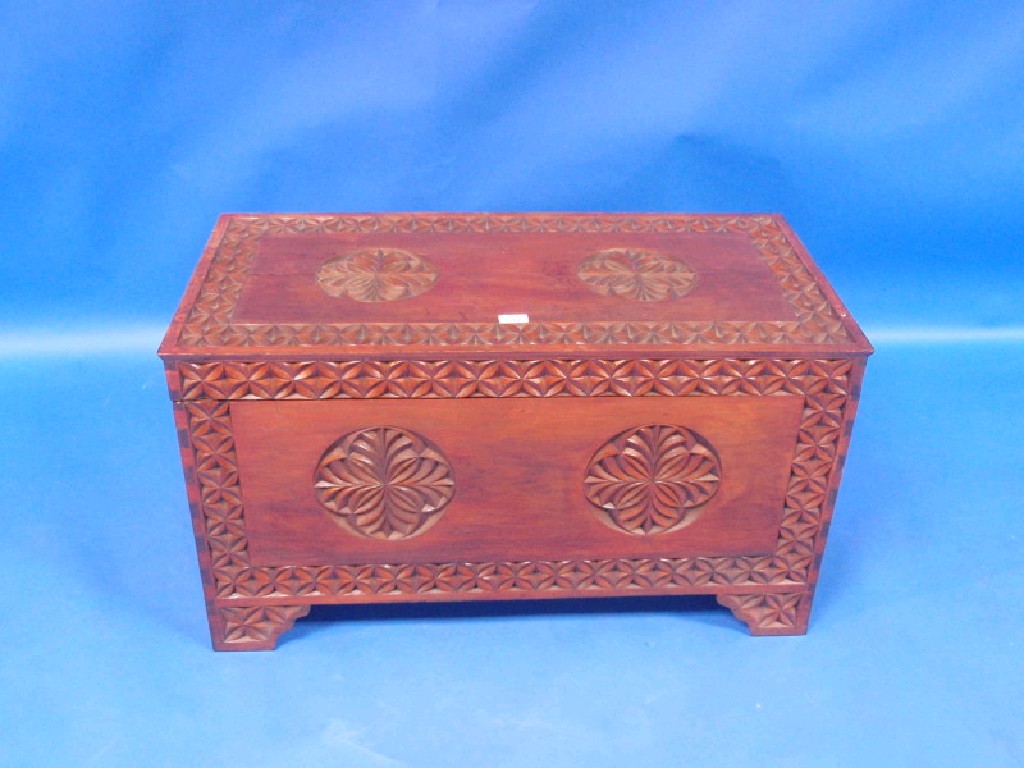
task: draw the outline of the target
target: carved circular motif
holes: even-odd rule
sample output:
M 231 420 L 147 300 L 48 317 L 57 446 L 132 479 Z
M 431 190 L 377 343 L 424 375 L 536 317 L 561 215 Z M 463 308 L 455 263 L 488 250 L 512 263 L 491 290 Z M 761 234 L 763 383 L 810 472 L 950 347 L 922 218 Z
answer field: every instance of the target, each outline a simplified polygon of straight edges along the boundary
M 320 502 L 342 526 L 359 535 L 375 539 L 402 539 L 421 534 L 435 524 L 454 493 L 454 479 L 451 465 L 440 450 L 421 435 L 400 428 L 378 427 L 348 433 L 337 440 L 322 455 L 314 473 L 314 488 Z
M 690 291 L 696 282 L 697 272 L 676 257 L 650 250 L 626 248 L 615 248 L 597 252 L 583 259 L 577 267 L 577 276 L 595 292 L 611 296 L 619 296 L 639 301 L 659 301 L 671 297 L 679 297 Z
M 695 431 L 679 426 L 658 424 L 629 429 L 614 436 L 595 453 L 589 464 L 584 481 L 584 492 L 589 502 L 598 510 L 599 518 L 610 526 L 628 533 L 642 535 L 671 531 L 692 523 L 700 515 L 701 509 L 717 492 L 721 476 L 721 463 L 714 449 L 706 439 Z
M 424 258 L 407 251 L 391 248 L 369 248 L 356 251 L 330 260 L 321 265 L 316 277 L 317 283 L 327 294 L 337 297 L 347 297 L 359 302 L 375 302 L 392 301 L 416 296 L 430 289 L 438 276 L 432 264 Z

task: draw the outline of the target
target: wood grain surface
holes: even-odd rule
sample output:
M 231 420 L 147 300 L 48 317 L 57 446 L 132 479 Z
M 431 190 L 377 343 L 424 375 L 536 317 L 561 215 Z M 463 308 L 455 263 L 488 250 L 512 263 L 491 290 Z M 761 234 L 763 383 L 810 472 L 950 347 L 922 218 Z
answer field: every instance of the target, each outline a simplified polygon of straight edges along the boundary
M 552 399 L 396 400 L 285 402 L 236 401 L 231 408 L 241 484 L 246 494 L 246 512 L 252 562 L 258 565 L 341 563 L 431 562 L 449 560 L 454 551 L 467 560 L 523 560 L 596 557 L 769 554 L 774 551 L 802 404 L 798 396 L 731 398 Z M 342 434 L 387 425 L 413 431 L 435 443 L 451 464 L 455 493 L 438 522 L 425 532 L 402 541 L 380 541 L 359 536 L 336 524 L 316 497 L 312 472 L 324 450 Z M 676 531 L 639 537 L 609 527 L 585 495 L 584 480 L 591 457 L 610 438 L 630 427 L 663 423 L 696 429 L 711 441 L 723 465 L 721 487 L 694 523 Z

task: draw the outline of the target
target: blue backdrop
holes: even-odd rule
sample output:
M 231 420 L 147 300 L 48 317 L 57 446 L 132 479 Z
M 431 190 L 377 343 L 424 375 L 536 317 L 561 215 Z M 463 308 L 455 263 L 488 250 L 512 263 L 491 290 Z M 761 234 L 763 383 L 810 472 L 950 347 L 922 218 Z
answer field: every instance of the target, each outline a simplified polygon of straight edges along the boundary
M 0 602 L 0 764 L 9 765 L 615 765 L 701 759 L 771 766 L 1024 765 L 1024 586 L 1019 492 L 1024 424 L 1024 7 L 1021 3 L 456 1 L 134 3 L 115 0 L 0 2 L 0 440 L 0 557 L 7 575 Z M 273 655 L 213 655 L 209 648 L 175 440 L 155 347 L 218 214 L 224 211 L 399 211 L 404 210 L 776 211 L 785 214 L 880 350 L 872 362 L 809 636 L 795 639 L 749 639 L 728 615 L 697 602 L 680 616 L 673 603 L 470 610 L 357 611 L 346 621 L 301 623 Z
M 0 153 L 3 325 L 8 329 L 82 323 L 164 322 L 217 215 L 221 211 L 526 210 L 780 211 L 786 214 L 865 326 L 1020 324 L 1022 315 L 1024 208 L 1024 8 L 1018 3 L 786 3 L 580 2 L 139 3 L 89 2 L 7 3 L 0 26 Z

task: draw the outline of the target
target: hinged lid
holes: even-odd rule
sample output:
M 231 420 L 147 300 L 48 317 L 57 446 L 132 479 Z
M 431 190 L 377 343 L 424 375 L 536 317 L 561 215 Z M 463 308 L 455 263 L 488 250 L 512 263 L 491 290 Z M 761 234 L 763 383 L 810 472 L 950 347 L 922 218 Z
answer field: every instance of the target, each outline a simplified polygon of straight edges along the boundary
M 262 215 L 234 214 L 221 216 L 160 350 L 167 359 L 218 359 L 481 358 L 652 355 L 717 356 L 870 355 L 872 347 L 782 217 L 775 215 L 589 214 L 490 214 Z

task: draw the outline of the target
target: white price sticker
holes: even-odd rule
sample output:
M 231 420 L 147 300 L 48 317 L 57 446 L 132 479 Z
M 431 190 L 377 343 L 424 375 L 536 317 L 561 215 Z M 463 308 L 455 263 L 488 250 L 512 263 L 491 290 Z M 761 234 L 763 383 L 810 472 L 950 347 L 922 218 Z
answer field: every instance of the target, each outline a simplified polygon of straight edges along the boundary
M 498 314 L 498 324 L 510 324 L 514 325 L 527 324 L 530 322 L 529 316 L 526 314 Z

